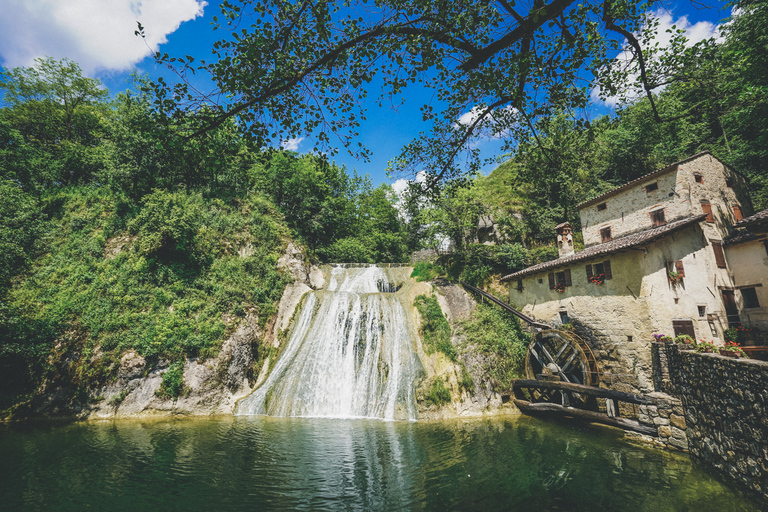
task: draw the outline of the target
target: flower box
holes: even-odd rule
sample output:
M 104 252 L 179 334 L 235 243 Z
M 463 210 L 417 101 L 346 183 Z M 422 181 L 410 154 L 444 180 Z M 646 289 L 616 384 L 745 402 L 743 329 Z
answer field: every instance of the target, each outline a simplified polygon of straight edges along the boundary
M 740 351 L 734 350 L 730 350 L 726 348 L 720 348 L 719 351 L 720 355 L 722 355 L 728 357 L 737 358 L 741 355 Z

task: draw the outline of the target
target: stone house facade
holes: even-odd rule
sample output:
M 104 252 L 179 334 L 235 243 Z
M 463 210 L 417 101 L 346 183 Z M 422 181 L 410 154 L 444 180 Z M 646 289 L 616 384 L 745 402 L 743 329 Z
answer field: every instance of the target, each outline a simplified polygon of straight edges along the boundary
M 768 330 L 768 209 L 743 219 L 735 224 L 736 231 L 723 241 L 728 267 L 732 273 L 735 305 L 735 311 L 742 325 L 748 328 L 756 328 L 763 332 L 763 339 L 755 340 L 762 345 L 768 344 L 765 334 Z
M 705 151 L 611 190 L 579 205 L 585 249 L 578 252 L 573 250 L 571 227 L 567 222 L 557 227 L 559 258 L 530 267 L 503 277 L 502 281 L 509 283 L 510 301 L 527 315 L 553 325 L 571 323 L 592 348 L 605 375 L 609 375 L 625 389 L 646 392 L 653 390 L 650 344 L 654 334 L 686 334 L 720 343 L 729 324 L 739 321 L 729 300 L 735 293 L 734 275 L 724 254 L 723 244 L 738 222 L 752 213 L 744 178 Z

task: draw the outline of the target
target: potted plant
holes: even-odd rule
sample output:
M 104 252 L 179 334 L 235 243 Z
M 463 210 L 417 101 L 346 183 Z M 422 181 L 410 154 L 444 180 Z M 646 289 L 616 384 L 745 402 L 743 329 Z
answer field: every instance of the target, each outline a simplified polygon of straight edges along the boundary
M 697 352 L 710 353 L 717 353 L 719 348 L 718 346 L 714 345 L 714 343 L 708 342 L 702 339 L 698 344 L 696 348 Z
M 670 270 L 669 272 L 668 270 L 668 276 L 669 280 L 672 285 L 675 285 L 682 282 L 682 277 L 678 272 Z
M 675 343 L 679 344 L 681 350 L 691 350 L 695 349 L 695 343 L 694 339 L 690 336 L 686 334 L 681 334 L 674 338 Z
M 655 341 L 661 343 L 668 343 L 673 341 L 674 340 L 671 336 L 660 334 L 653 334 L 654 340 Z
M 745 354 L 738 343 L 731 341 L 727 341 L 724 347 L 720 347 L 719 350 L 720 355 L 736 358 L 745 356 Z
M 561 293 L 564 292 L 566 287 L 564 282 L 561 281 L 556 284 L 555 284 L 554 288 L 557 292 Z
M 605 275 L 604 273 L 600 273 L 589 277 L 588 281 L 591 283 L 597 284 L 599 285 L 604 283 L 605 281 Z

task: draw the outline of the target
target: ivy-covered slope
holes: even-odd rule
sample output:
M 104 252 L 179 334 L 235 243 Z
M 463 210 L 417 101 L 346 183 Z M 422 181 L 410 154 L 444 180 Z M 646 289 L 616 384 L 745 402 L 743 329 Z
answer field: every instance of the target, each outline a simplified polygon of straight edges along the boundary
M 82 391 L 114 376 L 121 356 L 131 349 L 151 363 L 159 361 L 180 361 L 190 357 L 212 357 L 246 315 L 255 316 L 262 325 L 270 319 L 290 277 L 277 269 L 277 262 L 288 242 L 288 228 L 273 203 L 256 194 L 219 200 L 188 191 L 155 191 L 136 203 L 103 188 L 76 187 L 45 193 L 40 202 L 45 218 L 44 251 L 32 260 L 24 273 L 15 277 L 5 296 L 0 318 L 0 405 L 2 409 L 34 395 L 34 388 L 45 380 L 65 379 L 70 387 Z M 63 367 L 58 360 L 78 354 Z M 178 394 L 175 387 L 168 392 Z

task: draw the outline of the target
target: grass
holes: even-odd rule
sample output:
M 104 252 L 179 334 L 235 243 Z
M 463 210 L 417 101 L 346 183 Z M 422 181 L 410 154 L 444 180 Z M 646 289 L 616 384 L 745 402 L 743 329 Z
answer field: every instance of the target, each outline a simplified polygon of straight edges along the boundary
M 457 353 L 456 349 L 451 342 L 451 329 L 450 325 L 444 316 L 436 298 L 424 295 L 420 295 L 415 298 L 414 303 L 420 315 L 422 320 L 420 332 L 425 349 L 428 354 L 438 351 L 443 353 L 453 362 L 457 362 Z

